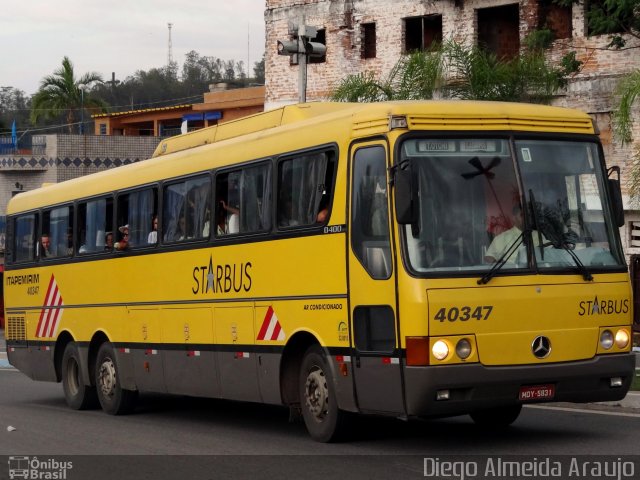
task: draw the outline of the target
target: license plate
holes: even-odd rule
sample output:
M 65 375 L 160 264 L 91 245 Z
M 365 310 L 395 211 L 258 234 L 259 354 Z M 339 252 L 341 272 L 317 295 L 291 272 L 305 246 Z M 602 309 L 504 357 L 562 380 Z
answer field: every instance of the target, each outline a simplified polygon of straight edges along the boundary
M 555 385 L 551 384 L 547 384 L 543 385 L 525 386 L 521 387 L 519 391 L 519 401 L 531 401 L 551 399 L 555 396 Z

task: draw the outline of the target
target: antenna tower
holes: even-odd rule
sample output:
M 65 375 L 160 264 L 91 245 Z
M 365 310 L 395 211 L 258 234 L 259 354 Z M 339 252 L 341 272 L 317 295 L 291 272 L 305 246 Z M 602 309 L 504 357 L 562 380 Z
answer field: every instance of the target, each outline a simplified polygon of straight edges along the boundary
M 171 35 L 172 23 L 168 23 L 168 48 L 167 65 L 169 66 L 171 65 L 173 61 L 172 52 L 172 40 Z

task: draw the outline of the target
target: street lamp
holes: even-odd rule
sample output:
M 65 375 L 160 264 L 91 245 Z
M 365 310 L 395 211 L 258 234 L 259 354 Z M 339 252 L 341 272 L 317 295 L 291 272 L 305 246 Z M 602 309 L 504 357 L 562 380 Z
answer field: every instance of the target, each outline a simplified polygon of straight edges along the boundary
M 318 42 L 310 41 L 317 36 L 317 27 L 306 26 L 302 20 L 300 25 L 290 25 L 289 36 L 290 34 L 290 40 L 277 40 L 277 51 L 278 55 L 288 55 L 292 58 L 293 62 L 299 64 L 298 86 L 300 103 L 306 103 L 307 67 L 309 58 L 323 56 L 326 52 L 326 46 Z

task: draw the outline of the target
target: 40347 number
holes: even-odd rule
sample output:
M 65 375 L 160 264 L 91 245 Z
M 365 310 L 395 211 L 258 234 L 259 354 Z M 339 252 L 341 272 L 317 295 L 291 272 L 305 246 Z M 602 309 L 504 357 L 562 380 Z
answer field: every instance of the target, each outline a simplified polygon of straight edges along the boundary
M 448 308 L 444 307 L 439 309 L 433 318 L 441 322 L 447 320 L 451 322 L 460 321 L 467 321 L 471 319 L 482 320 L 488 320 L 492 312 L 493 306 L 464 306 L 460 307 L 452 307 Z

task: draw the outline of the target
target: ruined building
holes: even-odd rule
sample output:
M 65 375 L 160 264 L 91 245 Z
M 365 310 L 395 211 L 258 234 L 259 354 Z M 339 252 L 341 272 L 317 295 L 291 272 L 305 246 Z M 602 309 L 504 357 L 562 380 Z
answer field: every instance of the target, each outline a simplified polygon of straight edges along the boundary
M 432 42 L 449 39 L 470 44 L 481 44 L 503 57 L 517 55 L 526 36 L 533 31 L 545 27 L 553 31 L 555 39 L 548 53 L 549 62 L 558 62 L 568 52 L 575 51 L 577 59 L 583 62 L 581 70 L 570 78 L 568 86 L 555 97 L 552 104 L 578 108 L 590 114 L 599 128 L 609 165 L 620 165 L 623 176 L 623 185 L 628 178 L 629 160 L 634 149 L 640 148 L 640 114 L 636 105 L 634 137 L 635 144 L 622 146 L 613 141 L 611 129 L 612 92 L 622 76 L 640 68 L 640 40 L 625 35 L 626 47 L 619 50 L 609 49 L 610 35 L 590 35 L 587 16 L 590 6 L 602 0 L 580 0 L 568 7 L 561 7 L 549 0 L 438 0 L 266 0 L 266 88 L 265 109 L 298 101 L 298 68 L 288 57 L 277 55 L 276 40 L 288 39 L 289 23 L 304 18 L 304 24 L 319 27 L 315 41 L 326 44 L 326 56 L 312 60 L 308 67 L 307 101 L 326 99 L 331 90 L 345 75 L 371 71 L 377 74 L 386 74 L 405 52 L 429 47 Z M 627 223 L 622 234 L 626 253 L 640 253 L 640 221 L 635 232 L 633 220 L 640 220 L 640 213 L 632 208 L 626 197 Z

